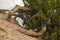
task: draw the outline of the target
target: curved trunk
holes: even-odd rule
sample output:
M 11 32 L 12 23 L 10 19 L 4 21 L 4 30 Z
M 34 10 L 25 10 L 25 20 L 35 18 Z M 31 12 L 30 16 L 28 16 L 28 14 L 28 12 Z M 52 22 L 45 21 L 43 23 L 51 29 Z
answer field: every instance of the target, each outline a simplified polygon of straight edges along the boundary
M 31 30 L 27 30 L 23 28 L 20 27 L 20 29 L 15 29 L 18 31 L 27 35 L 34 36 L 40 36 L 44 34 L 46 30 L 46 26 L 45 24 L 41 31 L 37 33 Z M 12 19 L 9 20 L 13 22 L 10 23 L 13 23 L 17 25 L 19 25 L 17 21 L 14 19 L 10 20 Z M 5 15 L 7 16 L 3 16 L 3 14 L 2 15 L 1 13 L 2 17 L 1 19 L 5 18 L 4 19 L 6 20 L 8 16 L 9 15 L 4 14 Z

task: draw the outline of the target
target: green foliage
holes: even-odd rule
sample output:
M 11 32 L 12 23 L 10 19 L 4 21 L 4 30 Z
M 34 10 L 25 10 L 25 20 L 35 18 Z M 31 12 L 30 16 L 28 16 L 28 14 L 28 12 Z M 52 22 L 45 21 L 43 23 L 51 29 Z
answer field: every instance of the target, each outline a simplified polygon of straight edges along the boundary
M 41 30 L 42 24 L 41 26 L 42 23 L 47 25 L 47 31 L 44 37 L 46 40 L 60 40 L 60 39 L 57 39 L 60 38 L 60 4 L 60 0 L 23 0 L 25 1 L 29 4 L 28 6 L 25 2 L 25 7 L 32 8 L 30 9 L 34 10 L 35 14 L 32 16 L 31 17 L 31 18 L 26 19 L 25 23 L 28 25 L 29 29 L 37 28 L 37 29 Z M 47 24 L 47 23 L 49 19 L 51 20 L 50 23 L 50 25 Z M 58 36 L 59 36 L 59 37 L 58 37 Z

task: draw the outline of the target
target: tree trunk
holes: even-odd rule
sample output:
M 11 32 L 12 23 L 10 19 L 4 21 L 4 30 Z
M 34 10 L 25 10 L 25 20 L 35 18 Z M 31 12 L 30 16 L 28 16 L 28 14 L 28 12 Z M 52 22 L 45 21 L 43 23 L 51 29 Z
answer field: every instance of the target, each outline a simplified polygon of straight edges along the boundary
M 20 40 L 19 38 L 22 37 L 21 39 L 23 40 L 29 40 L 30 39 L 30 40 L 38 40 L 37 38 L 32 37 L 32 36 L 40 36 L 40 35 L 43 35 L 45 32 L 46 31 L 46 27 L 42 28 L 42 30 L 39 33 L 37 33 L 31 30 L 26 30 L 27 29 L 22 28 L 16 24 L 11 22 L 9 22 L 6 20 L 8 18 L 8 15 L 0 13 L 0 28 L 2 28 L 3 31 L 5 30 L 6 31 L 6 33 L 2 32 L 0 29 L 1 32 L 0 35 L 4 36 L 4 38 L 5 38 L 5 36 L 6 36 L 7 39 L 10 39 L 10 38 L 16 40 L 19 39 Z M 22 37 L 23 36 L 25 35 L 25 37 Z M 18 37 L 15 39 L 15 37 Z M 2 40 L 4 39 L 2 38 Z M 1 34 L 4 34 L 4 35 Z M 26 36 L 29 35 L 29 36 Z M 11 36 L 11 37 L 8 37 Z M 22 39 L 25 38 L 25 39 Z M 17 34 L 15 35 L 15 34 Z M 19 36 L 19 35 L 21 35 Z M 28 39 L 28 38 L 30 38 Z M 15 32 L 16 32 L 16 33 Z M 5 35 L 5 36 L 4 36 Z M 8 35 L 8 36 L 7 35 Z M 31 37 L 30 36 L 31 36 Z M 5 40 L 5 39 L 4 40 Z

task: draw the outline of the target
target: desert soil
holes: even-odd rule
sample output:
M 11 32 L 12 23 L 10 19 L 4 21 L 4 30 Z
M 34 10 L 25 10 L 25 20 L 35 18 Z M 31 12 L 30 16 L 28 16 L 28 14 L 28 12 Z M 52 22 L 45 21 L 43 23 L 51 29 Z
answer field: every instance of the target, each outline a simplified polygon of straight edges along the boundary
M 0 12 L 0 40 L 38 40 L 38 39 L 24 34 L 16 30 L 16 29 L 20 29 L 21 28 L 17 25 L 13 23 L 9 22 L 6 20 L 7 16 L 6 14 L 1 14 Z

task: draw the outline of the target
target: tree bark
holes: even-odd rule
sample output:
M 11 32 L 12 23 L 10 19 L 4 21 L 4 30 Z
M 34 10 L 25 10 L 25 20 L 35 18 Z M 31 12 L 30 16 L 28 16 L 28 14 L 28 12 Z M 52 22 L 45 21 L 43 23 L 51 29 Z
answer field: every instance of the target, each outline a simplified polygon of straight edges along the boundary
M 39 36 L 43 34 L 46 30 L 45 28 L 45 31 L 43 27 L 42 30 L 38 33 L 35 32 L 31 30 L 27 30 L 22 28 L 20 29 L 16 29 L 19 31 L 27 35 L 34 36 Z M 24 10 L 24 11 L 28 10 L 32 10 L 31 9 L 23 7 L 21 7 L 17 5 L 9 12 L 12 13 L 8 16 L 10 16 L 19 10 Z M 34 18 L 37 14 L 33 16 L 32 15 L 31 19 Z M 19 24 L 18 23 L 18 25 L 19 25 Z M 41 32 L 41 33 L 40 34 L 40 32 Z
M 32 36 L 42 36 L 40 35 L 44 34 L 45 30 L 46 32 L 46 27 L 42 28 L 42 30 L 41 31 L 37 33 L 31 30 L 27 30 L 23 28 L 20 27 L 20 29 L 15 29 L 18 31 L 27 35 Z M 17 21 L 14 19 L 10 20 L 12 19 L 9 20 L 13 22 L 10 23 L 13 23 L 17 25 L 19 25 Z M 5 21 L 8 17 L 8 16 L 7 14 L 4 18 L 3 13 L 2 15 L 1 13 L 2 17 L 1 19 L 6 18 Z
M 31 11 L 31 9 L 24 7 L 22 7 L 17 5 L 12 9 L 11 8 L 10 13 L 14 14 L 15 13 L 18 11 Z

